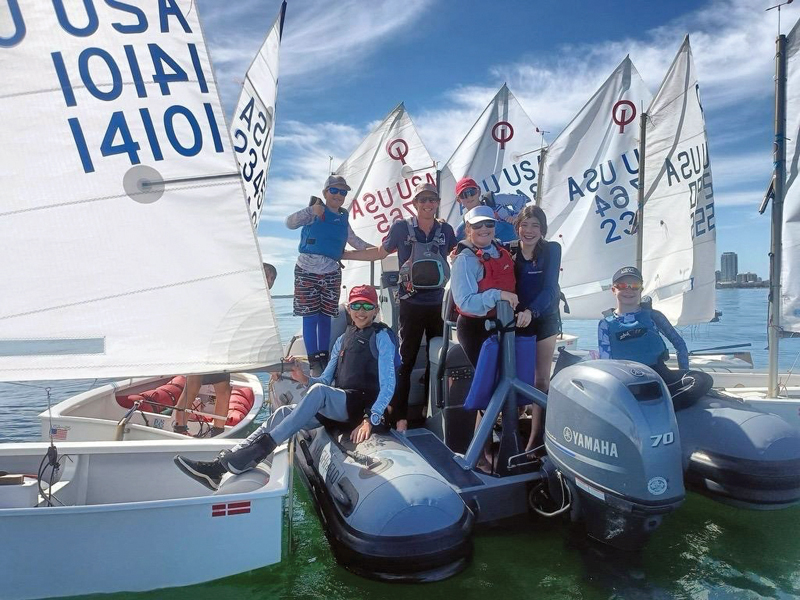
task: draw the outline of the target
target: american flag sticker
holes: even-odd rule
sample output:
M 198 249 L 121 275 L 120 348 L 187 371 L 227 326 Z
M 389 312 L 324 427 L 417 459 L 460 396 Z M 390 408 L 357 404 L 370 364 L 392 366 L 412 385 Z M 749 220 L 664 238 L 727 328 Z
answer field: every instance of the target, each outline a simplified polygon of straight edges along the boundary
M 251 512 L 251 501 L 241 501 L 239 502 L 235 502 L 215 504 L 212 505 L 212 517 L 217 517 L 230 516 L 242 514 L 247 514 Z
M 68 432 L 70 428 L 61 426 L 53 426 L 50 430 L 50 437 L 54 440 L 65 441 L 67 438 Z

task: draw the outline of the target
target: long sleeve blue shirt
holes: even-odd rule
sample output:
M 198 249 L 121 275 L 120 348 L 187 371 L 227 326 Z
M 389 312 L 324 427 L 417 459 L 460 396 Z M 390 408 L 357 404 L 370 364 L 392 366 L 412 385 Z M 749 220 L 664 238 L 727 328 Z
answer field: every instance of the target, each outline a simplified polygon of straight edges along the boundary
M 501 297 L 501 289 L 490 289 L 482 292 L 478 292 L 478 283 L 484 276 L 484 269 L 478 257 L 472 251 L 463 251 L 454 258 L 451 270 L 451 291 L 456 306 L 464 313 L 476 316 L 485 316 L 491 309 L 495 308 Z M 499 251 L 493 244 L 482 250 L 493 258 L 499 257 Z
M 383 415 L 394 393 L 396 382 L 394 361 L 395 355 L 395 346 L 387 330 L 381 330 L 376 337 L 376 343 L 378 350 L 378 368 L 380 391 L 376 400 L 372 407 L 371 412 Z M 332 348 L 327 366 L 319 377 L 309 377 L 309 386 L 315 383 L 321 383 L 327 385 L 333 385 L 344 334 L 337 338 Z
M 561 247 L 558 243 L 545 241 L 545 245 L 536 260 L 526 260 L 519 251 L 515 259 L 516 290 L 519 298 L 520 307 L 529 309 L 533 318 L 558 312 L 559 292 L 558 281 L 559 277 L 561 260 Z

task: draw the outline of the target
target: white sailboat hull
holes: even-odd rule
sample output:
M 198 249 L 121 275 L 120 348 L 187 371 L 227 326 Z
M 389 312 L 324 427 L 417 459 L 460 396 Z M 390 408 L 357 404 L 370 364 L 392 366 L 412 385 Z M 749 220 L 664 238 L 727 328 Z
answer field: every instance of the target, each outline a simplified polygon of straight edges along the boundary
M 28 506 L 11 489 L 23 486 L 0 486 L 0 578 L 4 600 L 18 600 L 127 591 L 142 591 L 201 583 L 277 563 L 281 560 L 283 503 L 289 491 L 290 473 L 286 445 L 277 450 L 269 467 L 257 471 L 261 478 L 227 478 L 215 494 L 179 472 L 172 462 L 177 452 L 198 459 L 210 459 L 232 443 L 219 440 L 185 442 L 65 443 L 58 446 L 59 453 L 70 457 L 53 495 L 65 506 L 34 506 L 40 499 L 35 491 Z M 49 445 L 43 443 L 0 444 L 0 469 L 16 473 L 35 473 Z M 251 489 L 245 493 L 226 493 L 226 489 Z
M 39 414 L 42 440 L 49 440 L 51 428 L 67 441 L 113 441 L 117 439 L 117 424 L 129 410 L 116 402 L 115 396 L 153 389 L 169 380 L 169 376 L 127 379 L 96 388 L 70 398 L 52 407 L 52 415 L 45 411 Z M 173 433 L 174 410 L 172 416 L 143 411 L 135 411 L 124 429 L 122 440 L 186 440 L 188 436 Z M 263 405 L 264 393 L 262 385 L 256 376 L 251 374 L 232 374 L 230 383 L 235 387 L 247 387 L 253 390 L 254 400 L 252 408 L 236 425 L 227 427 L 218 437 L 241 437 L 240 433 L 252 423 Z M 213 413 L 214 403 L 210 394 L 214 390 L 210 385 L 201 387 L 199 411 L 207 414 Z M 200 432 L 199 421 L 189 420 L 189 434 L 196 435 Z

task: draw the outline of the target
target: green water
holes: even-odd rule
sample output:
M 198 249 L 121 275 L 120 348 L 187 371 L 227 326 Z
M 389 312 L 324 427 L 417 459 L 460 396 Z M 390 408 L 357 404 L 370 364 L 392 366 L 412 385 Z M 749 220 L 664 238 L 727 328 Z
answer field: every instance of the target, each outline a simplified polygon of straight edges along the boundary
M 740 511 L 690 493 L 683 507 L 664 522 L 643 552 L 631 556 L 606 552 L 571 533 L 562 521 L 527 517 L 496 527 L 477 531 L 473 561 L 464 572 L 448 580 L 431 584 L 391 584 L 365 580 L 336 565 L 309 496 L 298 480 L 294 510 L 294 550 L 290 553 L 286 544 L 283 563 L 204 585 L 144 593 L 107 595 L 94 598 L 150 600 L 159 599 L 184 600 L 297 598 L 422 600 L 420 598 L 501 600 L 537 598 L 572 600 L 670 598 L 714 599 L 799 598 L 800 594 L 800 508 L 773 512 Z M 171 557 L 180 568 L 192 569 L 191 564 L 180 565 L 180 557 Z

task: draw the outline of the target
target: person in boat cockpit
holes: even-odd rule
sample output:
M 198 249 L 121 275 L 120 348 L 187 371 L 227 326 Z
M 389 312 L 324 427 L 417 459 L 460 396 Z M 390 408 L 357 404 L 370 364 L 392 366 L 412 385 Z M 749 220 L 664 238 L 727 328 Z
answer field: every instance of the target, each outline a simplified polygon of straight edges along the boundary
M 295 361 L 292 370 L 292 378 L 301 383 L 310 385 L 307 393 L 286 418 L 270 429 L 271 424 L 267 421 L 241 443 L 229 451 L 224 451 L 213 461 L 194 461 L 179 455 L 173 460 L 181 471 L 212 490 L 218 489 L 222 476 L 227 472 L 239 474 L 253 468 L 298 431 L 323 426 L 323 421 L 353 427 L 350 438 L 356 445 L 368 439 L 374 427 L 383 424 L 385 411 L 394 393 L 396 346 L 394 334 L 388 326 L 374 321 L 378 311 L 377 292 L 372 286 L 363 285 L 351 288 L 347 310 L 353 323 L 334 343 L 330 361 L 320 377 L 308 377 Z
M 598 327 L 599 357 L 636 361 L 651 367 L 666 383 L 673 399 L 673 403 L 677 409 L 688 406 L 707 393 L 713 385 L 713 379 L 707 373 L 689 370 L 688 350 L 684 341 L 663 313 L 642 304 L 643 277 L 636 267 L 628 266 L 617 270 L 612 279 L 612 290 L 616 299 L 616 308 L 605 311 Z M 679 369 L 675 370 L 667 367 L 665 363 L 669 354 L 662 335 L 675 347 Z

